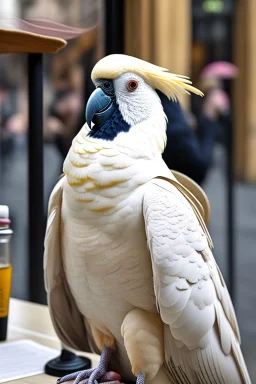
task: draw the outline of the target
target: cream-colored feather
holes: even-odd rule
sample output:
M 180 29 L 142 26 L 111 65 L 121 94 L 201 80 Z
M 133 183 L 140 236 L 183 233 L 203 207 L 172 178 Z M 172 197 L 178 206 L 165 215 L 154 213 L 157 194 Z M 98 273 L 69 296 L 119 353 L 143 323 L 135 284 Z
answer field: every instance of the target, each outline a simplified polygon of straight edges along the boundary
M 47 293 L 48 304 L 51 317 L 56 333 L 64 346 L 77 350 L 80 350 L 85 352 L 98 351 L 91 335 L 90 329 L 81 313 L 78 309 L 75 301 L 70 291 L 63 268 L 61 240 L 61 212 L 62 206 L 63 184 L 64 178 L 62 176 L 51 193 L 48 210 L 48 218 L 45 239 L 44 267 L 45 285 Z
M 204 207 L 192 192 L 176 179 L 172 179 L 164 177 L 157 177 L 160 179 L 166 180 L 174 185 L 188 201 L 190 204 L 203 230 L 205 234 L 210 248 L 213 248 L 213 243 L 207 227 L 206 221 L 205 219 L 208 215 L 208 214 L 207 210 L 208 206 Z
M 162 177 L 162 180 L 156 179 L 149 184 L 144 196 L 144 209 L 145 225 L 152 261 L 154 280 L 154 286 L 160 315 L 165 325 L 165 359 L 172 377 L 177 383 L 188 384 L 208 383 L 229 384 L 247 384 L 251 383 L 239 344 L 240 337 L 234 310 L 225 284 L 207 242 L 207 238 L 202 229 L 201 223 L 191 208 L 191 202 L 177 190 L 177 186 Z

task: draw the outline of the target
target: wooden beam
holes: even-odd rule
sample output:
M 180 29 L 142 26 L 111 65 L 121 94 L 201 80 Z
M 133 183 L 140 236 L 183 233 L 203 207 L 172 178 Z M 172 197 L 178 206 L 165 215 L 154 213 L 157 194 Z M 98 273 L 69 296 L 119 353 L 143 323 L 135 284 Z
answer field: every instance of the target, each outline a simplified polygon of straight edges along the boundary
M 247 126 L 245 140 L 245 144 L 246 148 L 245 153 L 245 180 L 252 181 L 256 181 L 256 107 L 255 109 L 256 101 L 256 78 L 255 74 L 256 62 L 256 25 L 255 21 L 256 7 L 256 1 L 247 1 L 247 13 L 246 17 L 247 23 L 247 41 L 246 45 L 247 51 L 247 73 L 245 78 L 247 83 L 247 93 L 245 96 L 246 104 L 247 122 Z
M 154 0 L 154 37 L 154 62 L 158 65 L 168 68 L 172 72 L 189 76 L 191 68 L 190 64 L 191 54 L 191 13 L 191 5 L 189 0 L 180 0 L 176 2 L 167 0 Z M 184 107 L 188 109 L 190 98 L 185 95 L 179 99 Z
M 165 0 L 125 0 L 125 53 L 154 63 L 167 68 L 171 71 L 179 74 L 190 75 L 191 40 L 191 5 L 189 0 L 181 0 L 177 1 Z M 189 101 L 189 97 L 185 96 L 180 99 L 183 106 L 188 107 Z
M 236 8 L 234 43 L 234 60 L 239 69 L 239 75 L 235 82 L 234 89 L 234 116 L 235 138 L 235 166 L 236 176 L 247 182 L 256 181 L 256 95 L 255 91 L 256 87 L 256 78 L 255 74 L 256 62 L 256 26 L 254 17 L 256 10 L 256 2 L 247 0 L 238 0 Z
M 152 62 L 153 58 L 153 38 L 154 34 L 153 13 L 153 1 L 151 0 L 140 0 L 140 7 L 141 19 L 140 23 L 141 27 L 140 28 L 141 36 L 140 41 L 141 45 L 140 49 L 141 57 L 142 59 L 147 61 Z
M 233 42 L 234 52 L 234 63 L 239 67 L 239 76 L 234 82 L 233 93 L 234 107 L 233 114 L 234 118 L 235 142 L 235 161 L 234 168 L 236 177 L 241 178 L 243 177 L 245 150 L 245 133 L 243 127 L 245 127 L 246 115 L 246 105 L 244 96 L 246 93 L 246 84 L 245 80 L 246 76 L 246 47 L 245 43 L 246 31 L 246 16 L 245 7 L 243 1 L 238 0 L 236 5 L 235 12 Z
M 137 57 L 140 57 L 140 42 L 141 38 L 140 27 L 140 14 L 139 9 L 140 1 L 134 0 L 126 0 L 125 3 L 125 43 L 125 54 Z

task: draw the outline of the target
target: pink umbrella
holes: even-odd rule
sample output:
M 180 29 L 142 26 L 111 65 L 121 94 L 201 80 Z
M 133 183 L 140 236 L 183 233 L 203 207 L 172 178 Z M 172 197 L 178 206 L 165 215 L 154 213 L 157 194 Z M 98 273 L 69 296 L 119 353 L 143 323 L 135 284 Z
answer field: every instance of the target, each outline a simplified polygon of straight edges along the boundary
M 223 61 L 216 61 L 205 66 L 201 74 L 202 77 L 215 77 L 219 79 L 231 79 L 237 76 L 238 72 L 238 70 L 237 66 L 229 62 Z

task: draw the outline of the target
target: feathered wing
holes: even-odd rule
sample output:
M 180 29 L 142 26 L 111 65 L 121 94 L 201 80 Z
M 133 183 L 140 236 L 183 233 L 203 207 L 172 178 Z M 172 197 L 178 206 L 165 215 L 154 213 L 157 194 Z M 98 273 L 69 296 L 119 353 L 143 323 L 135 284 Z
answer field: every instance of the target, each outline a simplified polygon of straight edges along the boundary
M 47 295 L 49 309 L 52 321 L 56 332 L 63 345 L 70 348 L 86 352 L 91 352 L 92 347 L 94 349 L 93 343 L 89 329 L 84 318 L 79 311 L 71 294 L 63 269 L 61 249 L 61 211 L 63 187 L 62 187 L 64 178 L 61 178 L 52 192 L 49 202 L 47 227 L 45 239 L 44 268 L 45 284 Z
M 143 208 L 147 238 L 151 254 L 155 293 L 158 309 L 165 326 L 165 359 L 170 374 L 176 383 L 197 384 L 234 384 L 251 383 L 240 348 L 240 338 L 235 313 L 226 286 L 207 242 L 207 238 L 201 227 L 193 210 L 185 198 L 176 187 L 166 180 L 155 179 L 149 183 L 144 197 Z

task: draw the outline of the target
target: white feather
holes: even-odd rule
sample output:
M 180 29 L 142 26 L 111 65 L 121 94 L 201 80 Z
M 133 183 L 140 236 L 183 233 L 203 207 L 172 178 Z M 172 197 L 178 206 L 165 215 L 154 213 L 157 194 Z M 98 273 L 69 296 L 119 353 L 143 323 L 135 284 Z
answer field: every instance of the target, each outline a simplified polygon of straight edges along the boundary
M 173 376 L 180 383 L 194 383 L 249 384 L 250 380 L 239 345 L 237 322 L 228 293 L 210 250 L 205 236 L 193 211 L 188 208 L 186 200 L 174 186 L 163 180 L 155 180 L 149 183 L 144 199 L 144 209 L 145 225 L 147 236 L 150 240 L 150 248 L 153 267 L 155 292 L 161 317 L 166 326 L 165 357 Z

